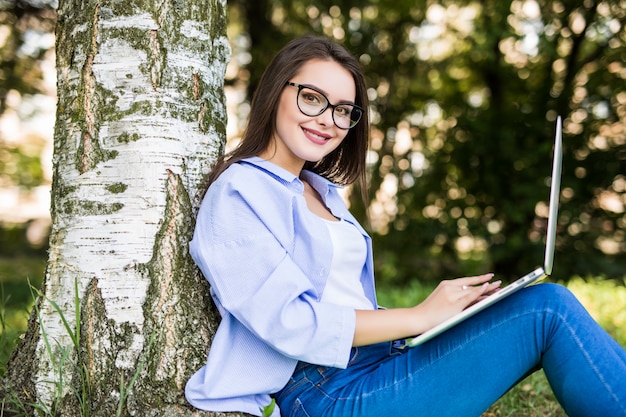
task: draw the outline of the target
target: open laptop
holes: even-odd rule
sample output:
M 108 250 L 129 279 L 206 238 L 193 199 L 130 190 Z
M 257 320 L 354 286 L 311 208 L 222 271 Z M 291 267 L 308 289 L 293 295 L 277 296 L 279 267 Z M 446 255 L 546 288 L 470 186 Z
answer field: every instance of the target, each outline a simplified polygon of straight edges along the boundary
M 548 223 L 543 267 L 538 268 L 491 295 L 431 329 L 407 342 L 407 346 L 417 346 L 433 338 L 464 320 L 472 316 L 508 296 L 529 285 L 550 275 L 552 271 L 555 246 L 557 216 L 558 212 L 562 158 L 562 126 L 561 117 L 558 115 L 556 123 L 555 141 L 551 182 Z

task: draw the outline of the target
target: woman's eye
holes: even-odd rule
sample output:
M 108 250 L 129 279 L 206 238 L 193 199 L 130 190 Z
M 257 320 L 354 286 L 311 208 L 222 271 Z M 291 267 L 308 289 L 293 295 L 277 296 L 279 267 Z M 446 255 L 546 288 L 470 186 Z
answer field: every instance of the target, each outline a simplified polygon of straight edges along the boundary
M 322 102 L 321 97 L 318 95 L 314 93 L 308 92 L 302 92 L 302 97 L 307 103 L 314 104 L 318 104 Z
M 350 116 L 352 111 L 350 107 L 349 107 L 339 106 L 341 107 L 336 107 L 335 112 L 337 116 L 345 117 L 349 117 Z

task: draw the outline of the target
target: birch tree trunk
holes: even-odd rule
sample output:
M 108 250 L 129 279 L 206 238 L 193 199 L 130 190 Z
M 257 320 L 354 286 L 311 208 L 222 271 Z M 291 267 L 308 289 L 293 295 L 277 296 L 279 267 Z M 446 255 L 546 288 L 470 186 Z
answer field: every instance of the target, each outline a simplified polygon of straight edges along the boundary
M 48 265 L 40 296 L 32 313 L 26 336 L 12 357 L 7 375 L 19 397 L 47 415 L 78 416 L 167 416 L 208 415 L 188 407 L 182 391 L 189 375 L 203 364 L 218 317 L 210 303 L 206 283 L 192 263 L 187 251 L 205 172 L 224 148 L 226 119 L 222 80 L 230 51 L 226 35 L 226 0 L 59 0 L 57 38 L 58 105 L 54 141 L 54 175 L 52 195 L 52 227 Z

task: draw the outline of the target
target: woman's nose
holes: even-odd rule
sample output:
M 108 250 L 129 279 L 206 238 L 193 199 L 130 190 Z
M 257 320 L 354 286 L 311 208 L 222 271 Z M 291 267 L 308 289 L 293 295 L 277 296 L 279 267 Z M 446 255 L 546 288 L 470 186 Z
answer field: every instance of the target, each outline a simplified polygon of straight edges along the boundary
M 325 126 L 332 126 L 334 123 L 333 117 L 333 113 L 334 109 L 330 106 L 328 106 L 321 114 L 317 116 L 318 123 L 319 123 Z

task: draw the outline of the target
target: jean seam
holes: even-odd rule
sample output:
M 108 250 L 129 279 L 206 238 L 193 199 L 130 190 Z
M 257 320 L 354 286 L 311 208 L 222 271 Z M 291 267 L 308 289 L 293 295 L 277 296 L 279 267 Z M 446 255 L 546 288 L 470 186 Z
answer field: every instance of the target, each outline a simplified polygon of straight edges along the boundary
M 314 385 L 304 374 L 303 377 L 297 380 L 291 381 L 291 380 L 283 390 L 279 391 L 279 393 L 276 397 L 283 398 L 289 396 L 291 393 L 302 385 L 306 383 L 309 383 L 310 385 Z
M 560 319 L 565 328 L 569 333 L 572 339 L 578 346 L 581 353 L 586 360 L 589 366 L 609 395 L 622 410 L 626 415 L 626 410 L 620 402 L 619 398 L 616 393 L 614 393 L 610 386 L 606 381 L 603 375 L 595 364 L 585 348 L 583 343 L 577 335 L 570 324 L 565 319 L 563 315 L 551 309 L 546 309 L 546 315 L 551 314 Z

